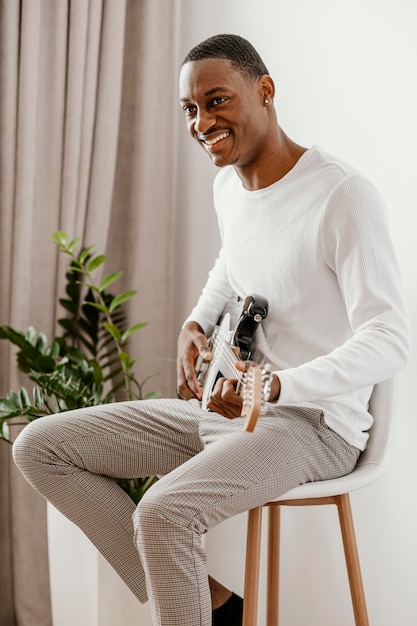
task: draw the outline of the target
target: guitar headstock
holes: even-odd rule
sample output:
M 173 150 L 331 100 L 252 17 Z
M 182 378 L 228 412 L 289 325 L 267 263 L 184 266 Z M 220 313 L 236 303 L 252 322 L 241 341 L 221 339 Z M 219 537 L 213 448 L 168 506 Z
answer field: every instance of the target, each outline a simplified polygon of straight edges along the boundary
M 271 367 L 268 365 L 262 366 L 252 365 L 243 375 L 241 381 L 240 393 L 243 398 L 243 403 L 241 416 L 246 418 L 244 429 L 249 432 L 253 431 L 256 425 L 259 415 L 263 412 L 270 393 L 271 375 Z

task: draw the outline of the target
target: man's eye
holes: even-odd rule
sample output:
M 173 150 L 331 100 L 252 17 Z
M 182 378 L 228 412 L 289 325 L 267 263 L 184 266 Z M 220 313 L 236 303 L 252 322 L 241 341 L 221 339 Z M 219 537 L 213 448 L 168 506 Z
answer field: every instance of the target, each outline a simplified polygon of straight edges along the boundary
M 185 105 L 183 108 L 184 111 L 186 115 L 192 115 L 195 113 L 196 109 L 197 108 L 193 105 Z
M 219 97 L 221 96 L 213 98 L 212 103 L 212 104 L 217 105 L 221 104 L 227 100 L 227 98 L 225 97 Z

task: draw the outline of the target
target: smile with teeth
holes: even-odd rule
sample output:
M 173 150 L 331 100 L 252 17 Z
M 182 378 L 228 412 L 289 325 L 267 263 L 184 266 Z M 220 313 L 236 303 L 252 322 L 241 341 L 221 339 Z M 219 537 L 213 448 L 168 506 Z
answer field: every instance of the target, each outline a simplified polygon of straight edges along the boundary
M 203 138 L 202 141 L 208 146 L 212 146 L 219 142 L 221 140 L 225 138 L 230 135 L 229 131 L 226 131 L 210 139 L 208 138 Z

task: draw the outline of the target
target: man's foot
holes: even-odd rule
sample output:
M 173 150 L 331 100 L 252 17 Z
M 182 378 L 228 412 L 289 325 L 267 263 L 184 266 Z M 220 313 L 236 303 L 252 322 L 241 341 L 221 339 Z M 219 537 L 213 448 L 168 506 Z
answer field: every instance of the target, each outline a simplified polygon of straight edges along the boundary
M 243 599 L 233 592 L 229 599 L 222 605 L 212 611 L 212 626 L 242 626 L 243 606 Z

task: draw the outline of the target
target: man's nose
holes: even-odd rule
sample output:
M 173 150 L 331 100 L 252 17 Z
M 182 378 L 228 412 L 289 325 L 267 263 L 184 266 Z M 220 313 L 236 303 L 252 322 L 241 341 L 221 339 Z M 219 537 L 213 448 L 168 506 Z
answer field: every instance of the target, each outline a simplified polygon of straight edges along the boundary
M 215 115 L 204 109 L 198 109 L 195 119 L 194 128 L 197 133 L 203 134 L 208 131 L 211 127 L 215 125 L 215 121 L 216 119 Z

